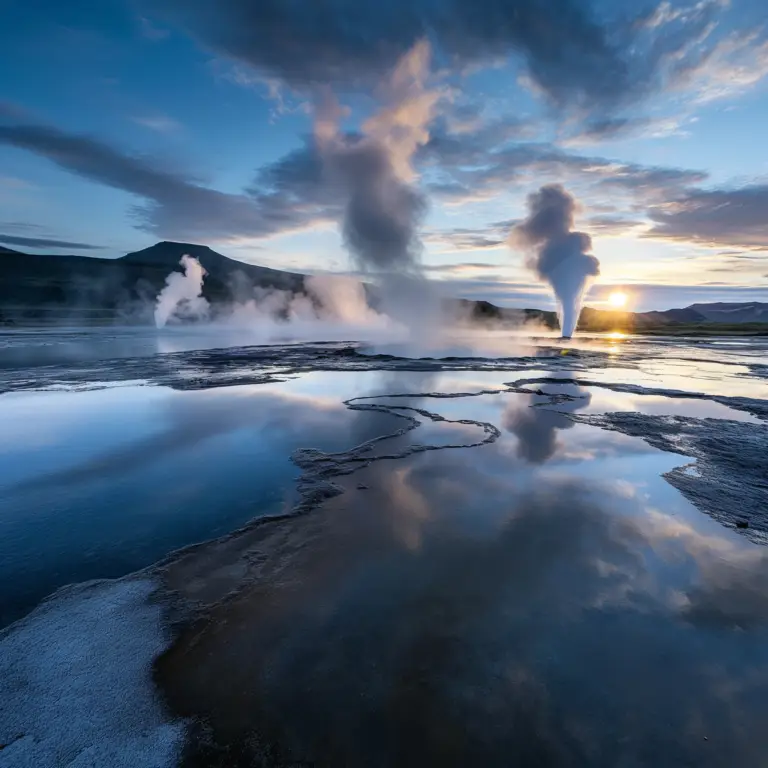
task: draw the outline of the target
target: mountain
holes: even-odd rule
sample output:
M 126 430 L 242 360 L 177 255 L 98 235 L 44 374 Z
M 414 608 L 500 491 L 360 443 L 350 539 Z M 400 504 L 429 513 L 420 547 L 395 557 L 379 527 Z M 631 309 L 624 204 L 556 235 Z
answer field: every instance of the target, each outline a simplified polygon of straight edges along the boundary
M 305 275 L 244 263 L 225 256 L 204 245 L 164 241 L 145 249 L 114 259 L 75 256 L 26 254 L 0 245 L 0 325 L 26 325 L 44 323 L 65 323 L 70 325 L 152 323 L 155 300 L 171 271 L 181 272 L 180 258 L 187 254 L 199 260 L 207 272 L 202 294 L 214 307 L 251 298 L 254 286 L 299 292 L 304 288 Z M 768 323 L 768 303 L 698 303 L 685 308 L 639 313 L 583 309 L 578 329 L 589 331 L 610 331 L 669 332 L 673 329 L 694 329 L 705 333 L 747 330 L 764 333 L 766 326 L 752 328 L 746 324 Z M 534 321 L 553 329 L 559 327 L 555 313 L 533 309 L 513 309 L 499 307 L 489 302 L 456 299 L 446 302 L 473 323 L 512 326 Z M 373 307 L 377 304 L 375 287 L 366 286 L 369 301 Z
M 226 290 L 235 275 L 244 276 L 254 285 L 290 290 L 301 290 L 304 279 L 303 275 L 245 263 L 225 256 L 206 246 L 179 242 L 163 241 L 143 250 L 130 253 L 118 260 L 122 264 L 145 268 L 165 270 L 166 275 L 172 270 L 178 270 L 182 256 L 189 255 L 198 260 L 203 266 L 207 273 L 206 283 L 212 281 L 222 284 Z
M 247 264 L 227 257 L 205 246 L 172 242 L 161 242 L 149 248 L 115 259 L 75 256 L 26 254 L 8 249 L 0 249 L 0 323 L 19 325 L 43 322 L 57 322 L 73 324 L 112 323 L 151 323 L 154 300 L 172 271 L 182 271 L 179 263 L 182 255 L 187 254 L 197 257 L 208 273 L 203 288 L 203 296 L 213 304 L 231 302 L 249 295 L 253 285 L 297 291 L 303 287 L 304 275 Z
M 736 303 L 724 303 L 706 303 L 694 304 L 690 308 L 700 314 L 707 322 L 722 323 L 733 323 L 768 322 L 768 303 L 758 302 Z

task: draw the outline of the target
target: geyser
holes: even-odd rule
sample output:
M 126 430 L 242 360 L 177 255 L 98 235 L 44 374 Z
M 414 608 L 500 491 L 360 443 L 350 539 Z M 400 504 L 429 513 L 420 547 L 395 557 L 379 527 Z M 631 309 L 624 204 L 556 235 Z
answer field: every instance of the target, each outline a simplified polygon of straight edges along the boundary
M 552 286 L 557 300 L 562 336 L 569 339 L 575 330 L 581 310 L 584 293 L 591 279 L 599 274 L 599 260 L 590 253 L 592 242 L 588 234 L 572 230 L 576 200 L 559 183 L 542 186 L 539 191 L 529 195 L 527 200 L 529 215 L 511 231 L 510 245 L 523 247 L 531 252 L 527 264 L 542 279 Z

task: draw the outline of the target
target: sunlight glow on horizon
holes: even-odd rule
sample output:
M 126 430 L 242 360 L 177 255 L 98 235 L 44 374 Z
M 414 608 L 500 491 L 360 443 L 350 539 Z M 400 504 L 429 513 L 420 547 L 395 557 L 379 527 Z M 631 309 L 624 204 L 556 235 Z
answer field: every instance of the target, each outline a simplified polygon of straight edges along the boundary
M 615 291 L 610 294 L 608 298 L 608 302 L 612 308 L 619 309 L 625 307 L 628 301 L 628 297 L 626 293 L 622 291 Z

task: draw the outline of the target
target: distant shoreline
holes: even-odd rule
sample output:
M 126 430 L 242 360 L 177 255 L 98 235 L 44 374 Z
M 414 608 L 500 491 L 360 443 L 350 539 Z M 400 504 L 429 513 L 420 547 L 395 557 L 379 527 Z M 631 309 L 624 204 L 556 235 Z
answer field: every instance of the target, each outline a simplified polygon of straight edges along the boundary
M 592 327 L 588 324 L 584 327 L 577 328 L 577 334 L 603 334 L 620 333 L 629 336 L 656 336 L 702 338 L 727 337 L 761 337 L 768 336 L 768 323 L 721 324 L 715 322 L 702 324 L 675 324 L 671 323 L 635 329 L 624 327 Z M 79 331 L 114 329 L 146 330 L 155 329 L 154 323 L 136 321 L 116 322 L 112 319 L 81 321 L 75 318 L 44 320 L 39 318 L 9 323 L 0 322 L 0 335 L 17 332 L 50 331 L 60 330 Z M 172 332 L 176 330 L 192 331 L 196 328 L 205 329 L 212 328 L 208 323 L 185 323 L 169 326 L 167 330 Z M 494 324 L 493 331 L 519 331 L 524 329 L 524 325 L 509 324 L 508 326 Z M 485 327 L 481 320 L 467 328 L 480 331 Z

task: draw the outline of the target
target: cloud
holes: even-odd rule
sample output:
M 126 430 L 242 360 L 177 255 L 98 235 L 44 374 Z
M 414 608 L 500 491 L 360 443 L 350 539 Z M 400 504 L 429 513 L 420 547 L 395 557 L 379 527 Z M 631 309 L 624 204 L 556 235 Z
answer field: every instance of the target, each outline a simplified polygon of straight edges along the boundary
M 735 189 L 691 190 L 679 195 L 671 201 L 654 207 L 648 212 L 654 225 L 646 236 L 674 240 L 679 240 L 719 246 L 768 247 L 768 184 L 758 184 Z
M 607 116 L 597 117 L 579 126 L 575 132 L 570 133 L 562 143 L 567 146 L 575 146 L 598 143 L 614 140 L 621 140 L 633 137 L 652 138 L 664 138 L 672 136 L 683 137 L 690 137 L 690 132 L 684 127 L 693 119 L 683 114 L 673 115 L 659 117 L 637 116 Z
M 132 212 L 138 227 L 162 238 L 212 241 L 267 238 L 341 220 L 345 202 L 344 186 L 338 178 L 330 178 L 315 137 L 306 137 L 302 145 L 256 172 L 252 183 L 240 193 L 222 192 L 207 186 L 189 174 L 168 170 L 148 157 L 129 154 L 95 138 L 66 132 L 53 126 L 32 122 L 16 109 L 2 112 L 10 118 L 0 122 L 0 142 L 32 152 L 79 176 L 129 193 L 139 198 Z M 447 202 L 491 197 L 505 192 L 528 177 L 546 180 L 547 176 L 575 178 L 614 200 L 617 191 L 630 194 L 644 208 L 686 194 L 685 188 L 707 178 L 704 172 L 681 169 L 654 167 L 571 153 L 546 143 L 507 143 L 499 149 L 484 144 L 483 130 L 461 134 L 441 132 L 416 154 L 414 160 L 427 191 Z M 458 228 L 442 233 L 431 233 L 429 239 L 449 251 L 497 248 L 512 222 L 497 222 L 481 229 Z M 656 235 L 665 221 L 663 236 L 672 236 L 672 220 L 658 207 Z M 356 134 L 343 134 L 340 140 L 351 147 L 361 138 Z
M 9 245 L 24 246 L 37 249 L 44 248 L 82 250 L 98 250 L 101 246 L 84 243 L 74 242 L 48 238 L 38 238 L 0 234 L 0 242 Z
M 144 127 L 159 133 L 171 134 L 181 130 L 182 125 L 170 117 L 163 115 L 155 115 L 153 116 L 139 116 L 131 118 L 133 122 Z
M 70 133 L 51 126 L 32 123 L 11 122 L 0 125 L 0 144 L 8 144 L 31 152 L 83 178 L 125 191 L 142 199 L 133 212 L 139 228 L 165 238 L 223 240 L 248 237 L 259 238 L 305 229 L 316 223 L 335 219 L 337 207 L 332 192 L 319 183 L 314 162 L 315 149 L 309 141 L 305 147 L 259 173 L 252 187 L 240 194 L 225 193 L 202 185 L 190 176 L 166 170 L 150 159 L 124 153 L 95 138 Z
M 701 56 L 693 61 L 682 60 L 674 67 L 670 86 L 671 90 L 686 91 L 695 104 L 705 104 L 724 99 L 733 99 L 750 90 L 768 75 L 768 41 L 765 37 L 765 30 L 753 31 L 737 31 L 720 40 Z
M 638 228 L 644 226 L 644 222 L 627 217 L 607 215 L 599 215 L 589 218 L 588 223 L 589 229 L 599 236 L 621 236 L 633 234 Z
M 167 38 L 170 34 L 169 31 L 158 26 L 150 19 L 144 16 L 138 18 L 139 29 L 142 37 L 153 42 L 157 42 Z
M 430 40 L 439 63 L 458 71 L 473 71 L 488 65 L 498 66 L 512 58 L 524 68 L 519 80 L 556 108 L 570 107 L 577 117 L 629 108 L 650 96 L 672 92 L 690 99 L 718 88 L 725 94 L 729 77 L 740 91 L 753 86 L 763 75 L 764 37 L 724 0 L 696 0 L 692 2 L 666 2 L 643 8 L 631 2 L 606 4 L 584 0 L 478 0 L 472 4 L 462 0 L 394 0 L 384 3 L 359 3 L 352 0 L 292 0 L 163 0 L 145 4 L 153 12 L 186 29 L 206 47 L 246 68 L 305 92 L 320 84 L 367 88 L 421 38 Z
M 477 279 L 465 278 L 456 279 L 449 277 L 441 281 L 451 295 L 460 298 L 483 300 L 502 306 L 534 308 L 555 308 L 549 289 L 543 286 L 531 283 L 508 280 L 499 274 L 489 274 Z
M 455 252 L 481 250 L 491 250 L 501 248 L 505 243 L 505 235 L 499 228 L 489 227 L 485 229 L 455 228 L 446 231 L 434 232 L 424 237 L 424 241 L 436 245 L 443 252 Z
M 320 83 L 343 84 L 369 82 L 388 69 L 420 39 L 429 38 L 440 54 L 458 66 L 496 59 L 516 53 L 525 61 L 528 75 L 554 104 L 591 101 L 610 102 L 621 98 L 632 82 L 623 53 L 611 42 L 609 30 L 578 0 L 552 0 L 545 6 L 535 0 L 519 0 L 514 4 L 501 0 L 482 0 L 471 5 L 461 0 L 449 0 L 439 5 L 429 0 L 396 0 L 386 3 L 361 4 L 338 0 L 319 4 L 314 0 L 297 0 L 288 4 L 280 0 L 164 0 L 151 5 L 188 29 L 207 46 L 258 71 L 303 89 Z
M 569 152 L 550 143 L 512 142 L 497 148 L 478 142 L 473 134 L 453 135 L 430 141 L 425 150 L 427 163 L 434 163 L 439 169 L 437 176 L 429 181 L 429 191 L 449 202 L 456 203 L 485 198 L 508 192 L 511 186 L 529 181 L 541 182 L 568 179 L 569 183 L 576 181 L 594 186 L 595 190 L 605 194 L 626 193 L 646 203 L 663 200 L 685 187 L 705 181 L 708 173 L 702 171 L 652 166 Z
M 16 177 L 0 175 L 0 188 L 15 189 L 27 189 L 33 186 L 30 182 Z
M 437 272 L 447 274 L 460 274 L 491 270 L 499 270 L 500 265 L 491 263 L 481 262 L 464 262 L 452 264 L 438 264 L 426 265 L 422 267 L 423 271 L 428 272 Z

